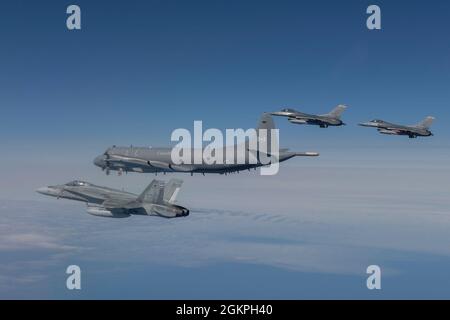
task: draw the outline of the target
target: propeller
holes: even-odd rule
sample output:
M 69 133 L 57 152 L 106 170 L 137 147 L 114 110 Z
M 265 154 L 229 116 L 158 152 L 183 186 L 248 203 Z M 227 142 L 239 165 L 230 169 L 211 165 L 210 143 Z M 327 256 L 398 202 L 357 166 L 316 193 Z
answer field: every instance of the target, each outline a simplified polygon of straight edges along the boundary
M 110 162 L 108 160 L 110 159 L 110 155 L 108 151 L 110 149 L 107 149 L 104 153 L 103 155 L 105 156 L 105 166 L 102 167 L 103 172 L 104 171 L 106 170 L 106 175 L 109 175 L 110 173 Z

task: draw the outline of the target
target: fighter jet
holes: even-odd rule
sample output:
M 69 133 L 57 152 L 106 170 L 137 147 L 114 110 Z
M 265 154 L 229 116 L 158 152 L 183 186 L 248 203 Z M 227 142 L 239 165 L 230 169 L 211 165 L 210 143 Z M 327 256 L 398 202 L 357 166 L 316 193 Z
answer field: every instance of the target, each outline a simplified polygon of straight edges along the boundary
M 140 215 L 157 216 L 167 218 L 185 217 L 189 215 L 189 210 L 183 207 L 174 204 L 177 195 L 182 184 L 182 180 L 176 179 L 172 179 L 166 184 L 160 180 L 153 180 L 147 188 L 139 195 L 123 191 L 95 185 L 87 182 L 77 180 L 61 185 L 43 187 L 36 190 L 39 193 L 49 196 L 85 202 L 87 205 L 87 212 L 95 216 L 115 218 L 124 218 L 133 215 Z
M 429 116 L 419 123 L 415 125 L 408 126 L 395 124 L 391 123 L 381 120 L 377 119 L 367 122 L 358 124 L 361 126 L 369 127 L 373 127 L 377 128 L 378 132 L 382 134 L 397 135 L 406 135 L 410 138 L 416 138 L 419 136 L 432 136 L 433 134 L 429 129 L 435 117 Z
M 201 164 L 194 164 L 193 160 L 190 164 L 175 164 L 172 160 L 171 154 L 172 148 L 127 147 L 121 147 L 115 146 L 108 148 L 105 152 L 94 159 L 94 164 L 109 174 L 112 169 L 118 171 L 119 175 L 123 172 L 156 173 L 177 172 L 194 174 L 195 173 L 212 173 L 225 174 L 243 171 L 263 166 L 268 164 L 260 161 L 261 153 L 249 148 L 249 142 L 246 140 L 245 151 L 245 158 L 240 165 L 236 160 L 234 163 L 212 164 L 205 163 L 203 160 Z M 285 149 L 279 149 L 278 161 L 282 162 L 297 156 L 318 156 L 319 154 L 315 152 L 296 152 Z M 268 130 L 276 128 L 272 118 L 268 113 L 264 113 L 258 123 L 258 129 L 264 129 Z M 222 148 L 224 156 L 230 148 L 234 148 L 234 155 L 237 155 L 238 145 Z M 250 161 L 250 154 L 258 159 L 257 164 Z M 266 139 L 270 142 L 270 137 Z
M 297 111 L 293 109 L 287 108 L 283 109 L 280 111 L 271 113 L 271 115 L 288 117 L 288 121 L 295 124 L 302 124 L 317 125 L 322 128 L 326 128 L 329 126 L 338 126 L 345 125 L 340 118 L 342 113 L 347 107 L 344 105 L 339 105 L 330 112 L 326 114 L 319 115 L 309 114 Z

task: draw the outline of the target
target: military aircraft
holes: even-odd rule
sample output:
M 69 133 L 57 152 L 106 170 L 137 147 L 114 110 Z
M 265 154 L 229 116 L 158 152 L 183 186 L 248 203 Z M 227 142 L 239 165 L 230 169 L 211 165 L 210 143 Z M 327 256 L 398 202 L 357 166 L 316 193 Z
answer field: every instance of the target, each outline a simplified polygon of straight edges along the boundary
M 174 163 L 171 156 L 172 148 L 130 147 L 121 147 L 115 146 L 108 148 L 105 152 L 94 159 L 94 164 L 109 174 L 111 169 L 119 172 L 119 176 L 123 172 L 155 173 L 178 172 L 194 174 L 195 173 L 212 173 L 225 174 L 243 171 L 267 165 L 260 160 L 261 153 L 250 148 L 247 140 L 244 147 L 245 149 L 245 159 L 239 164 L 237 160 L 232 163 L 217 163 L 209 164 L 204 161 L 200 164 L 195 164 L 193 161 L 189 164 L 185 163 L 179 164 Z M 315 152 L 296 152 L 285 149 L 279 149 L 278 162 L 282 162 L 297 156 L 318 156 L 319 154 Z M 275 128 L 275 124 L 270 114 L 264 113 L 260 119 L 258 125 L 258 129 L 264 129 L 269 130 Z M 236 145 L 222 148 L 225 155 L 232 147 L 236 159 L 238 147 L 243 145 Z M 256 163 L 250 161 L 250 154 L 257 158 Z M 266 139 L 270 141 L 269 134 Z
M 77 180 L 61 185 L 43 187 L 36 190 L 39 193 L 49 196 L 86 202 L 87 206 L 87 212 L 92 215 L 97 216 L 115 218 L 124 218 L 133 215 L 140 215 L 157 216 L 167 218 L 184 217 L 189 215 L 189 210 L 183 207 L 174 204 L 177 195 L 182 185 L 182 180 L 176 179 L 170 179 L 166 185 L 164 181 L 158 180 L 153 180 L 145 190 L 139 195 L 123 191 L 95 185 L 87 182 Z
M 410 138 L 416 138 L 419 136 L 432 136 L 433 134 L 429 129 L 433 122 L 435 118 L 431 116 L 429 116 L 419 123 L 415 125 L 408 126 L 395 124 L 387 122 L 383 120 L 376 119 L 371 121 L 358 124 L 361 126 L 369 127 L 373 127 L 377 128 L 378 132 L 382 134 L 397 135 L 406 135 Z
M 317 125 L 322 128 L 326 128 L 329 126 L 340 126 L 345 124 L 340 118 L 342 113 L 347 107 L 344 105 L 339 105 L 330 112 L 326 114 L 319 115 L 309 114 L 297 111 L 298 110 L 287 108 L 283 109 L 280 111 L 271 113 L 271 115 L 288 117 L 288 121 L 295 124 L 302 124 Z

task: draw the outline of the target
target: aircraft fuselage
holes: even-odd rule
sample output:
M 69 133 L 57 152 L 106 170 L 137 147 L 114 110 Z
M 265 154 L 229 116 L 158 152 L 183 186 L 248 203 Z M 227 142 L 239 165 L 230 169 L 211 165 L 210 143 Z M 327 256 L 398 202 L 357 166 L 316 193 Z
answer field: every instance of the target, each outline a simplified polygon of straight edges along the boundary
M 255 164 L 250 161 L 250 151 L 244 149 L 244 158 L 239 161 L 237 154 L 237 146 L 234 146 L 234 157 L 233 163 L 227 163 L 219 164 L 215 163 L 209 164 L 203 158 L 201 164 L 196 164 L 193 158 L 194 151 L 191 152 L 192 158 L 190 164 L 177 164 L 172 161 L 171 153 L 173 149 L 169 148 L 126 147 L 114 147 L 110 148 L 103 154 L 95 158 L 94 164 L 106 171 L 115 170 L 122 172 L 157 173 L 177 172 L 190 173 L 211 173 L 224 174 L 257 168 L 266 165 L 260 161 L 256 154 L 258 160 Z M 279 163 L 296 156 L 316 156 L 319 154 L 312 152 L 300 153 L 281 150 L 279 153 Z M 229 148 L 223 148 L 224 156 Z

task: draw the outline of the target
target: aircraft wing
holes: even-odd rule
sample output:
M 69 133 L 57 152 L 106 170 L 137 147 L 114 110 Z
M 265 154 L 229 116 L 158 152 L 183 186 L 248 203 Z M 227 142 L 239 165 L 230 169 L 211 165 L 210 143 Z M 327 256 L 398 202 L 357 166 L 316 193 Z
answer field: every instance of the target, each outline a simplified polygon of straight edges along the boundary
M 288 119 L 288 120 L 292 120 L 296 119 L 301 120 L 319 120 L 321 116 L 317 115 L 304 113 L 302 112 L 296 111 L 291 114 L 287 115 Z
M 290 152 L 288 148 L 283 148 L 279 150 L 279 152 L 278 157 L 287 155 L 288 154 L 292 157 L 299 156 L 312 157 L 319 156 L 319 153 L 315 152 Z M 272 155 L 268 153 L 260 151 L 249 149 L 247 147 L 247 151 L 251 153 L 256 157 L 258 158 L 258 154 L 262 154 L 266 157 L 270 159 Z
M 289 117 L 291 119 L 308 120 L 319 120 L 321 119 L 320 116 L 305 114 L 300 113 Z
M 63 190 L 62 194 L 76 197 L 80 197 L 83 199 L 89 199 L 91 198 L 95 199 L 104 200 L 108 198 L 108 193 L 101 190 L 95 190 L 95 191 L 88 189 L 82 190 L 67 190 L 67 188 Z
M 102 207 L 107 208 L 105 209 L 121 208 L 125 208 L 129 204 L 131 200 L 129 199 L 121 199 L 109 198 L 102 203 Z
M 109 155 L 108 159 L 106 159 L 107 162 L 128 163 L 153 167 L 157 169 L 166 170 L 170 170 L 182 172 L 189 172 L 194 171 L 195 167 L 191 165 L 176 165 L 164 162 L 151 160 L 147 160 L 139 158 L 125 156 L 117 155 Z
M 143 203 L 163 203 L 165 185 L 164 181 L 158 180 L 153 180 L 141 194 L 136 198 L 131 198 L 127 196 L 112 196 L 106 199 L 101 205 L 103 207 L 108 210 L 113 209 L 122 208 L 129 209 L 138 208 L 142 207 Z M 174 181 L 173 186 L 178 186 Z M 175 187 L 172 191 L 176 191 Z M 177 180 L 176 178 L 171 180 Z
M 393 134 L 413 134 L 420 133 L 420 131 L 421 130 L 410 127 L 412 128 L 407 127 L 409 128 L 390 127 L 385 127 L 387 128 L 380 128 L 379 130 L 380 132 L 380 129 L 390 133 Z
M 176 165 L 164 162 L 159 161 L 155 161 L 149 160 L 151 161 L 147 161 L 147 164 L 155 168 L 160 169 L 169 169 L 174 171 L 185 172 L 190 172 L 194 170 L 194 167 L 191 165 Z

